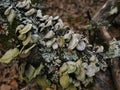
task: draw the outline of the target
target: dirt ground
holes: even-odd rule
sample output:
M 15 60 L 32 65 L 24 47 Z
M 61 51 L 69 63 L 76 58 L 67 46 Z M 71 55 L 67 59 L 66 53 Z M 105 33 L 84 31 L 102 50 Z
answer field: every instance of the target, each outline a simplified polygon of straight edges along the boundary
M 43 5 L 45 7 L 44 12 L 44 14 L 53 15 L 51 16 L 56 16 L 56 15 L 61 17 L 66 25 L 70 26 L 72 29 L 78 32 L 80 32 L 80 27 L 84 25 L 86 25 L 90 22 L 88 22 L 88 18 L 86 13 L 89 9 L 89 11 L 91 15 L 91 18 L 99 9 L 107 0 L 43 0 L 43 3 L 40 5 Z M 18 66 L 19 66 L 18 62 L 12 62 L 10 66 L 3 64 L 0 63 L 0 90 L 19 90 L 21 89 L 19 88 L 23 88 L 20 90 L 25 90 L 27 89 L 24 88 L 28 88 L 27 90 L 39 90 L 41 90 L 36 88 L 38 88 L 36 84 L 34 83 L 27 84 L 19 79 L 18 74 Z M 6 50 L 6 49 L 2 43 L 0 43 L 0 58 L 2 55 Z

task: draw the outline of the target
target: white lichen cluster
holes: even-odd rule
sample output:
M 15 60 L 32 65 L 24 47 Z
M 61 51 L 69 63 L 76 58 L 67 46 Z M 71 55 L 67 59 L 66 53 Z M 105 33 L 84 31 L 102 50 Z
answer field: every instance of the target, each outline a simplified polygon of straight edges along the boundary
M 32 49 L 34 49 L 35 45 L 39 45 L 40 46 L 38 52 L 40 52 L 43 59 L 44 60 L 40 60 L 44 67 L 40 74 L 44 75 L 44 73 L 46 77 L 44 80 L 42 77 L 40 81 L 39 79 L 39 84 L 41 84 L 41 86 L 46 86 L 41 82 L 47 80 L 52 83 L 56 83 L 57 85 L 62 87 L 64 89 L 69 90 L 69 88 L 74 88 L 70 90 L 79 90 L 84 87 L 85 87 L 91 83 L 93 83 L 93 78 L 97 72 L 101 70 L 105 70 L 107 66 L 107 65 L 100 53 L 103 52 L 103 46 L 92 46 L 84 35 L 73 32 L 69 27 L 64 25 L 63 21 L 61 20 L 59 16 L 54 17 L 52 16 L 47 15 L 43 15 L 41 10 L 35 7 L 32 7 L 32 4 L 30 0 L 23 0 L 25 1 L 20 1 L 16 4 L 14 4 L 8 7 L 4 13 L 7 17 L 8 21 L 11 26 L 14 21 L 14 20 L 18 20 L 21 23 L 16 27 L 16 31 L 15 31 L 19 41 L 20 41 L 23 46 L 21 50 L 21 52 L 27 53 L 28 52 Z M 24 47 L 28 47 L 26 46 L 30 47 L 28 49 L 24 49 Z M 49 77 L 51 78 L 46 78 Z

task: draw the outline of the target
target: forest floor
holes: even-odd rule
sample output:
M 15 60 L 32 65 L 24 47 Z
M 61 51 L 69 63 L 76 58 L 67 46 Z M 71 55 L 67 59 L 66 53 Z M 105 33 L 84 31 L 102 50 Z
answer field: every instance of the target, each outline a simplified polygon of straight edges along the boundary
M 88 18 L 86 13 L 87 13 L 88 9 L 92 17 L 100 8 L 107 0 L 43 0 L 43 3 L 41 5 L 45 7 L 44 12 L 44 14 L 46 14 L 54 16 L 60 16 L 66 25 L 70 26 L 71 28 L 72 29 L 77 32 L 81 32 L 81 31 L 80 27 L 84 25 L 87 25 L 89 22 Z M 11 63 L 12 64 L 8 66 L 8 65 L 0 63 L 0 90 L 20 90 L 20 88 L 22 88 L 21 90 L 25 90 L 24 87 L 29 87 L 29 89 L 27 90 L 40 90 L 38 89 L 37 89 L 37 85 L 34 83 L 30 84 L 26 84 L 26 83 L 19 80 L 18 73 L 18 69 L 19 71 L 18 66 L 19 68 L 18 62 L 15 61 Z M 0 58 L 2 55 L 6 50 L 6 49 L 2 43 L 1 41 L 0 44 Z M 117 34 L 116 32 L 115 34 Z
M 80 31 L 80 27 L 84 25 L 86 25 L 90 22 L 88 22 L 87 11 L 89 11 L 91 15 L 91 17 L 96 13 L 107 0 L 98 0 L 100 1 L 96 0 L 53 0 L 55 1 L 51 0 L 44 0 L 42 5 L 45 6 L 46 10 L 45 8 L 45 14 L 51 15 L 54 16 L 60 16 L 66 25 L 70 26 L 73 30 L 78 31 Z

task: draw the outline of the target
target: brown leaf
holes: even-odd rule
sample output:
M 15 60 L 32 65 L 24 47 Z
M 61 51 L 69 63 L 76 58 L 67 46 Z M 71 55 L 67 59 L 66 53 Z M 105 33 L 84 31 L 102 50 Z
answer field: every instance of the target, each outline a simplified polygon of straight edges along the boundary
M 17 89 L 18 88 L 18 84 L 15 79 L 12 79 L 9 84 L 10 84 L 13 89 Z
M 11 86 L 3 84 L 2 86 L 1 84 L 0 90 L 11 90 Z

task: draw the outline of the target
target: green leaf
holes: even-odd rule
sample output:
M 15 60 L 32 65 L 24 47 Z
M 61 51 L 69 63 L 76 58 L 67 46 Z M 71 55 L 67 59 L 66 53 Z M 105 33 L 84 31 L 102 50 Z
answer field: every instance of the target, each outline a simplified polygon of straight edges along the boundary
M 2 57 L 1 59 L 0 57 L 0 62 L 5 63 L 10 63 L 12 59 L 13 59 L 19 55 L 19 51 L 18 48 L 13 48 L 15 49 L 11 49 L 6 52 Z

